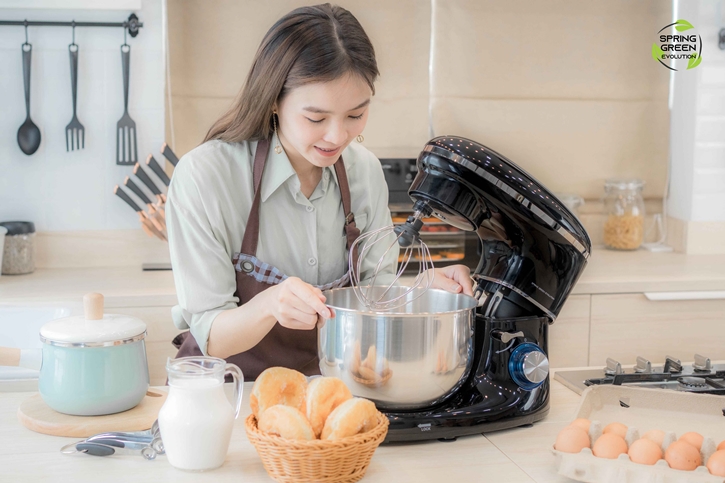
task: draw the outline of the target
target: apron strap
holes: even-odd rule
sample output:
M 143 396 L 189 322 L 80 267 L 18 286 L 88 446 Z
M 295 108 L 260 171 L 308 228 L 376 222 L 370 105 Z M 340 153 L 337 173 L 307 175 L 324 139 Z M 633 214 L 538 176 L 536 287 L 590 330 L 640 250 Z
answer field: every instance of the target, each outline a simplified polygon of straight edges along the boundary
M 270 145 L 270 141 L 265 139 L 259 141 L 256 148 L 253 167 L 254 193 L 254 198 L 244 235 L 240 253 L 256 256 L 259 236 L 259 208 L 261 200 L 261 184 L 264 168 Z M 351 210 L 351 202 L 349 186 L 345 167 L 341 156 L 334 166 L 339 185 L 345 220 L 344 228 L 347 240 L 347 249 L 349 250 L 353 243 L 360 235 L 360 231 L 356 226 L 353 212 Z M 356 245 L 353 255 L 353 266 L 357 266 L 358 250 Z
M 259 207 L 261 199 L 261 186 L 262 176 L 270 143 L 266 138 L 258 142 L 255 153 L 253 168 L 254 192 L 254 198 L 244 235 L 241 249 L 241 253 L 252 255 L 256 255 L 259 236 Z
M 354 214 L 351 210 L 351 202 L 349 185 L 343 161 L 341 156 L 334 166 L 340 189 L 343 208 L 345 219 L 344 229 L 346 234 L 347 242 L 348 251 L 360 234 L 360 229 L 357 228 L 355 223 Z M 358 257 L 358 247 L 356 244 L 353 254 L 353 266 L 348 267 L 349 272 L 353 270 L 357 267 Z

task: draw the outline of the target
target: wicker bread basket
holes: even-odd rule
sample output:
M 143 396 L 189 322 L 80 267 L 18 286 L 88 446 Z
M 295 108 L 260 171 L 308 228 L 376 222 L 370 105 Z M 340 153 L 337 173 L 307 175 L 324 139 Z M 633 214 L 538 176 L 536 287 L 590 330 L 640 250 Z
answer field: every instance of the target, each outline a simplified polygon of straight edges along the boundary
M 378 411 L 378 424 L 370 431 L 337 441 L 322 440 L 302 441 L 286 439 L 260 431 L 257 426 L 257 421 L 253 414 L 249 415 L 245 421 L 246 432 L 249 440 L 255 447 L 269 476 L 276 481 L 282 483 L 349 483 L 356 482 L 363 478 L 374 452 L 386 436 L 389 422 L 386 416 Z

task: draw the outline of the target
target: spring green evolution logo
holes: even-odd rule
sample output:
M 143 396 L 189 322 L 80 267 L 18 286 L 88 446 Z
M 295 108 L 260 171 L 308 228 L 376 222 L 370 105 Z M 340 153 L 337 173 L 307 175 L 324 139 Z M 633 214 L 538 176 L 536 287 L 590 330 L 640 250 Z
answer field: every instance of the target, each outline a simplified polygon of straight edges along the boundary
M 698 66 L 702 60 L 702 41 L 701 36 L 694 32 L 694 26 L 686 20 L 681 19 L 664 27 L 658 32 L 657 40 L 652 46 L 652 57 L 670 70 L 676 71 L 683 67 L 686 59 L 686 69 L 692 69 Z

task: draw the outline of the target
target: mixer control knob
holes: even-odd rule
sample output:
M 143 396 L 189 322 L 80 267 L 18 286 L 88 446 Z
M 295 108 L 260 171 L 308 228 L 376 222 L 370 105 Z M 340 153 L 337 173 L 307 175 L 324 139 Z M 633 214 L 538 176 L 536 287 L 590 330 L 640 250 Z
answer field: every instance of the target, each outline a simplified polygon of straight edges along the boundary
M 547 378 L 549 371 L 549 362 L 546 355 L 536 344 L 530 343 L 525 343 L 516 347 L 511 354 L 509 361 L 509 372 L 514 382 L 522 388 L 530 391 L 541 385 Z

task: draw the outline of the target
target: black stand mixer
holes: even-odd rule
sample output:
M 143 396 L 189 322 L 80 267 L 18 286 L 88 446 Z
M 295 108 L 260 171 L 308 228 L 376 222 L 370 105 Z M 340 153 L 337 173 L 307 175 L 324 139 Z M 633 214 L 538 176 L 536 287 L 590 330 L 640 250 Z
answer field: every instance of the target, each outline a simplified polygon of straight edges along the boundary
M 462 436 L 526 425 L 542 419 L 549 411 L 548 326 L 553 323 L 584 268 L 591 250 L 590 239 L 578 219 L 545 187 L 508 159 L 483 145 L 464 138 L 445 136 L 430 141 L 417 159 L 418 172 L 409 191 L 416 213 L 403 225 L 395 228 L 402 246 L 415 240 L 422 225 L 421 218 L 432 215 L 462 230 L 477 232 L 481 242 L 480 261 L 473 274 L 476 296 L 480 301 L 475 317 L 473 366 L 464 383 L 444 400 L 431 407 L 408 410 L 384 410 L 391 421 L 386 441 L 409 441 L 431 439 L 450 440 Z

